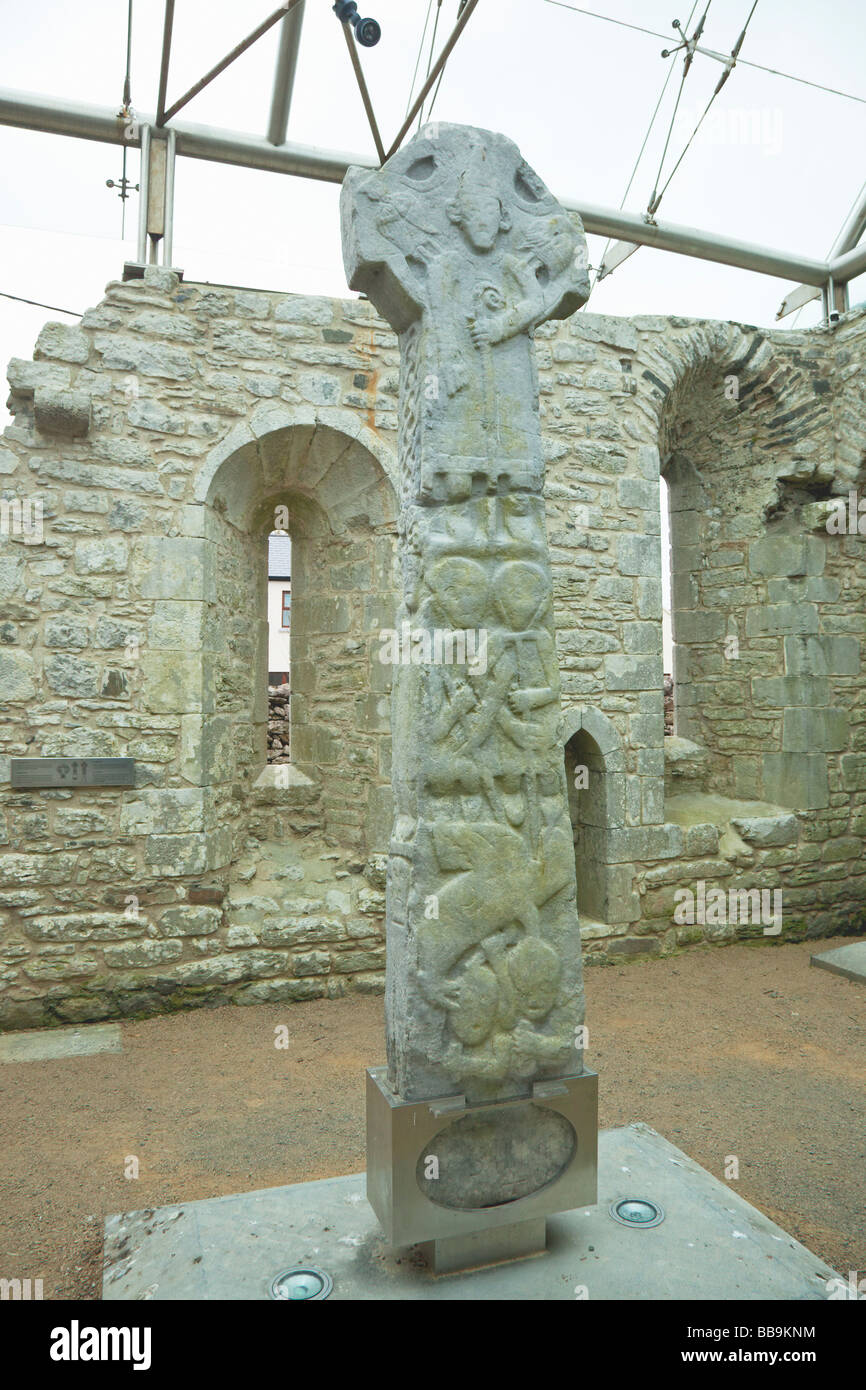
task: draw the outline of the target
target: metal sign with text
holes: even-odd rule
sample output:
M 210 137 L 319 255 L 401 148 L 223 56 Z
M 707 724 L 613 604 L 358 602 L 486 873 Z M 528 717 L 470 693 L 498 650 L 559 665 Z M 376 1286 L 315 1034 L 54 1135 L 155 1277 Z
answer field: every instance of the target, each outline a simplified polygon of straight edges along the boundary
M 36 758 L 11 758 L 11 784 L 13 788 L 26 788 L 30 789 L 87 786 L 100 787 L 133 787 L 135 783 L 135 763 L 133 759 L 123 758 L 40 757 Z

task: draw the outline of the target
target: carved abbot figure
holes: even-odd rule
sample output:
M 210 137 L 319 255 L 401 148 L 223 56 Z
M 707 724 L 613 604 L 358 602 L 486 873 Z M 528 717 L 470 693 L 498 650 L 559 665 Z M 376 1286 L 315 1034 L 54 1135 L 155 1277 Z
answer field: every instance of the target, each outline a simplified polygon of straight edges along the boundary
M 543 501 L 543 471 L 532 333 L 539 323 L 574 312 L 588 297 L 585 242 L 579 220 L 565 213 L 507 138 L 478 129 L 437 124 L 427 127 L 378 171 L 349 170 L 342 192 L 344 258 L 351 287 L 366 292 L 399 335 L 401 352 L 400 427 L 402 614 L 416 630 L 484 631 L 487 644 L 484 668 L 418 662 L 396 668 L 392 710 L 395 822 L 389 861 L 387 928 L 387 1029 L 390 1083 L 407 1101 L 457 1092 L 471 1101 L 531 1094 L 533 1081 L 583 1070 L 574 1037 L 584 1015 L 572 841 L 558 723 L 560 695 Z

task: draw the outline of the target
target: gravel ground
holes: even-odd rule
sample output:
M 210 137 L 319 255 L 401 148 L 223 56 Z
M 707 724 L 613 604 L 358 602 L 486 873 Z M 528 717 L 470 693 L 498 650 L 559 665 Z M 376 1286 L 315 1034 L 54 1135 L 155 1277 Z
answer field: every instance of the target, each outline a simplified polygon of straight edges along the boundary
M 287 1006 L 227 1007 L 122 1024 L 123 1052 L 45 1062 L 19 1062 L 0 1065 L 0 1277 L 43 1278 L 46 1298 L 99 1298 L 103 1216 L 116 1212 L 361 1171 L 364 1166 L 364 1067 L 383 1061 L 382 999 L 360 997 Z M 866 1269 L 866 987 L 809 967 L 810 954 L 845 942 L 841 939 L 819 943 L 696 947 L 673 958 L 587 970 L 589 1066 L 599 1072 L 601 1127 L 645 1121 L 720 1178 L 731 1154 L 740 1162 L 736 1190 L 841 1272 Z M 138 1178 L 125 1177 L 131 1158 L 138 1159 Z M 288 1031 L 288 1047 L 276 1047 L 281 1025 Z

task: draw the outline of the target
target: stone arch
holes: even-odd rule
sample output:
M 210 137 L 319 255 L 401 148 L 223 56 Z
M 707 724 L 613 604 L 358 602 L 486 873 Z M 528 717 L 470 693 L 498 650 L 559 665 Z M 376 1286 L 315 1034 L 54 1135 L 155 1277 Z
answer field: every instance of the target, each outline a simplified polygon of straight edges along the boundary
M 763 506 L 769 515 L 778 503 L 778 493 L 791 478 L 799 479 L 817 495 L 823 495 L 836 462 L 828 464 L 826 454 L 819 460 L 807 441 L 831 427 L 829 382 L 821 388 L 809 359 L 790 344 L 790 336 L 723 321 L 693 321 L 665 337 L 663 355 L 639 356 L 635 369 L 646 385 L 641 398 L 655 424 L 662 470 L 676 451 L 683 428 L 692 433 L 699 415 L 705 419 L 710 398 L 727 413 L 722 418 L 726 428 L 736 419 L 747 421 L 753 451 L 776 457 L 777 468 L 768 470 Z M 803 448 L 804 433 L 809 437 Z
M 561 729 L 563 742 L 567 743 L 575 733 L 583 729 L 590 735 L 606 758 L 608 772 L 625 773 L 625 757 L 622 738 L 616 726 L 610 718 L 593 706 L 582 706 L 563 710 Z
M 236 807 L 234 838 L 283 839 L 292 833 L 321 835 L 330 843 L 363 853 L 385 849 L 390 828 L 390 670 L 377 661 L 380 628 L 393 625 L 396 603 L 393 582 L 396 523 L 393 453 L 348 411 L 264 405 L 234 429 L 208 455 L 195 482 L 195 503 L 184 511 L 188 542 L 201 550 L 202 697 L 200 722 L 189 737 L 191 764 L 232 795 Z M 267 691 L 266 550 L 268 533 L 284 521 L 276 508 L 285 508 L 293 544 L 292 696 L 292 768 L 267 767 Z M 223 752 L 215 767 L 208 753 L 218 745 Z
M 785 700 L 770 691 L 754 711 L 752 676 L 786 676 L 784 636 L 811 629 L 815 619 L 795 581 L 823 573 L 826 546 L 804 526 L 804 509 L 828 493 L 833 473 L 834 447 L 828 383 L 822 390 L 815 361 L 779 336 L 731 323 L 690 324 L 667 345 L 671 349 L 650 390 L 659 432 L 659 465 L 669 491 L 671 564 L 671 611 L 674 648 L 674 732 L 707 749 L 707 789 L 717 794 L 774 801 L 797 795 L 800 780 L 780 743 Z
M 345 408 L 264 402 L 252 410 L 247 421 L 238 424 L 208 453 L 196 477 L 193 493 L 195 503 L 204 503 L 213 495 L 215 483 L 225 464 L 243 451 L 248 462 L 261 468 L 265 478 L 276 457 L 279 464 L 282 442 L 286 431 L 298 430 L 297 445 L 288 463 L 290 468 L 297 468 L 308 452 L 310 440 L 320 431 L 343 436 L 348 448 L 350 442 L 358 447 L 357 459 L 366 456 L 371 464 L 378 464 L 379 473 L 372 472 L 376 478 L 382 473 L 388 479 L 396 496 L 398 481 L 396 455 L 375 429 L 362 423 L 356 412 Z

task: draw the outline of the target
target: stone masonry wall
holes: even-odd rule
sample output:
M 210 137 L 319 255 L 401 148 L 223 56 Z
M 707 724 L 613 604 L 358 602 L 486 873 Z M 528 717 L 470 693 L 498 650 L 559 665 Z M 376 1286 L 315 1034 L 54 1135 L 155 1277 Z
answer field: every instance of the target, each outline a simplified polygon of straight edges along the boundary
M 114 283 L 78 326 L 45 325 L 32 360 L 9 364 L 13 420 L 0 445 L 0 701 L 0 1027 L 141 1013 L 202 1002 L 308 998 L 382 987 L 383 857 L 390 827 L 389 669 L 377 659 L 380 629 L 393 625 L 397 356 L 393 337 L 364 300 L 335 301 L 199 285 L 150 269 L 142 282 Z M 562 739 L 589 765 L 592 795 L 580 820 L 577 853 L 593 880 L 593 914 L 581 923 L 588 959 L 669 950 L 692 939 L 761 934 L 761 926 L 674 922 L 675 891 L 697 884 L 784 890 L 784 936 L 863 929 L 866 815 L 866 691 L 861 664 L 866 577 L 861 536 L 826 532 L 827 502 L 862 484 L 865 315 L 852 311 L 832 334 L 775 332 L 678 319 L 613 320 L 582 313 L 536 335 L 547 471 L 546 499 L 565 714 Z M 288 508 L 293 545 L 292 765 L 267 767 L 266 539 L 277 505 Z M 134 790 L 76 787 L 24 792 L 9 787 L 10 756 L 134 757 Z M 664 741 L 658 474 L 663 467 L 671 487 L 677 736 Z
M 268 763 L 291 763 L 290 682 L 277 686 L 268 686 Z

